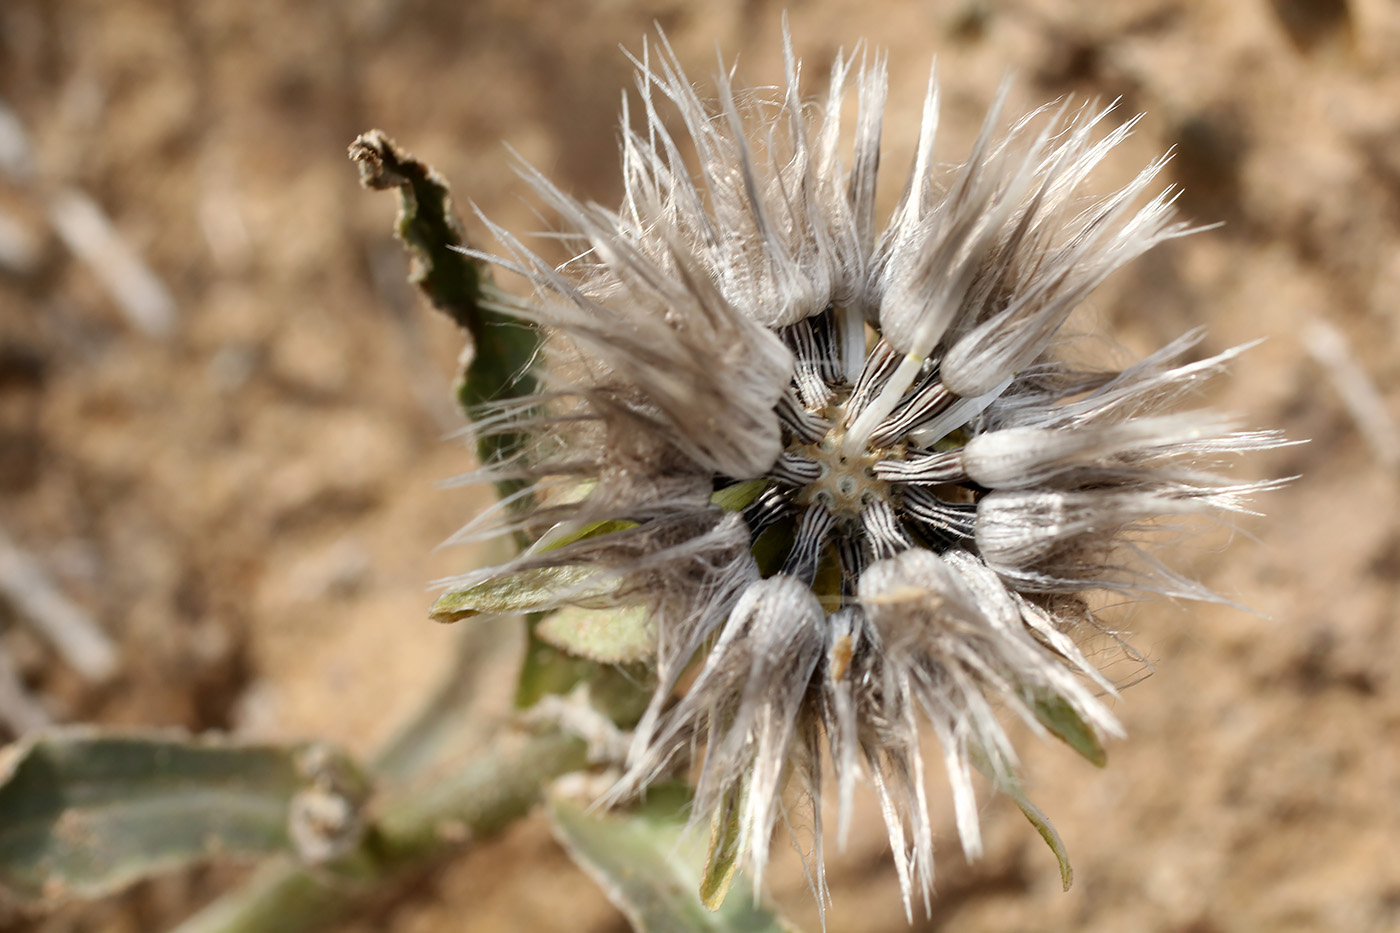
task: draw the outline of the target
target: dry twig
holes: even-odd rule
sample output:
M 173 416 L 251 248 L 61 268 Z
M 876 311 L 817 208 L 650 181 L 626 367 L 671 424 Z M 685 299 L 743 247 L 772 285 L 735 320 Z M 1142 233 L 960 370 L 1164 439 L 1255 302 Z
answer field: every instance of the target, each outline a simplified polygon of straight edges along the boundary
M 0 593 L 12 603 L 20 615 L 45 637 L 73 668 L 90 681 L 101 682 L 112 676 L 118 667 L 118 654 L 113 642 L 91 617 L 62 594 L 34 560 L 25 553 L 0 528 Z

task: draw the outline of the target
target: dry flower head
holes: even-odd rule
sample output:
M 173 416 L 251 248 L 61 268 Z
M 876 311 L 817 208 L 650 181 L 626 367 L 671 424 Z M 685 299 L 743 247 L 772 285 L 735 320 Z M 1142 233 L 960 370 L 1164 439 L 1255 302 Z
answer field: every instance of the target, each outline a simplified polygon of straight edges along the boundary
M 760 878 L 788 787 L 810 796 L 814 853 L 820 882 L 823 757 L 829 758 L 838 786 L 838 837 L 844 837 L 858 777 L 878 792 L 907 905 L 930 896 L 934 842 L 924 777 L 936 761 L 948 772 L 964 852 L 982 848 L 971 772 L 980 767 L 1002 788 L 1014 788 L 1017 759 L 998 715 L 1009 712 L 1043 735 L 1068 722 L 1092 741 L 1121 732 L 1105 700 L 1116 688 L 1081 652 L 1080 635 L 1098 630 L 1084 593 L 1096 590 L 1213 598 L 1142 551 L 1133 533 L 1158 516 L 1234 513 L 1265 483 L 1236 483 L 1216 470 L 1222 459 L 1281 443 L 1277 433 L 1242 431 L 1227 417 L 1178 405 L 1240 350 L 1186 362 L 1203 335 L 1194 331 L 1126 369 L 1086 369 L 1063 360 L 1057 342 L 1066 319 L 1106 277 L 1157 244 L 1191 231 L 1173 218 L 1172 190 L 1153 191 L 1166 159 L 1157 159 L 1109 195 L 1085 194 L 1090 174 L 1135 127 L 1106 108 L 1056 103 L 1003 126 L 1003 87 L 966 159 L 951 168 L 934 159 L 940 96 L 930 81 L 914 163 L 890 218 L 877 224 L 876 189 L 888 78 L 881 55 L 837 56 L 823 100 L 804 102 L 790 41 L 778 94 L 737 92 L 721 69 L 713 102 L 700 97 L 666 43 L 636 60 L 640 114 L 622 114 L 623 204 L 616 210 L 576 200 L 527 167 L 527 179 L 558 216 L 571 259 L 558 268 L 494 225 L 507 255 L 491 258 L 532 282 L 534 293 L 500 308 L 548 332 L 544 391 L 506 405 L 477 430 L 529 433 L 526 452 L 483 473 L 531 480 L 536 504 L 524 518 L 504 507 L 471 528 L 474 534 L 549 528 L 519 559 L 449 581 L 459 593 L 500 580 L 550 581 L 540 608 L 643 606 L 659 684 L 636 731 L 618 797 L 640 791 L 678 762 L 696 757 L 695 818 L 736 822 L 747 867 Z M 854 126 L 842 127 L 843 104 L 855 94 Z M 699 671 L 681 697 L 673 696 L 686 671 Z

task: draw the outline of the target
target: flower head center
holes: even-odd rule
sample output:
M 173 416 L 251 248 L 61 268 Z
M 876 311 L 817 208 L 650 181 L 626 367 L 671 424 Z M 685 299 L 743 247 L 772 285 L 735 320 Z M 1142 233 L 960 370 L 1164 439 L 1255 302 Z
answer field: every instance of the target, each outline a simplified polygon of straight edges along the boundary
M 843 405 L 830 407 L 823 415 L 832 426 L 824 438 L 813 444 L 796 443 L 790 448 L 794 453 L 816 462 L 820 469 L 819 477 L 805 486 L 798 494 L 800 504 L 822 504 L 838 519 L 856 520 L 864 508 L 877 499 L 888 499 L 889 484 L 875 475 L 874 465 L 877 461 L 891 457 L 893 453 L 887 449 L 874 449 L 867 445 L 854 451 L 847 450 Z

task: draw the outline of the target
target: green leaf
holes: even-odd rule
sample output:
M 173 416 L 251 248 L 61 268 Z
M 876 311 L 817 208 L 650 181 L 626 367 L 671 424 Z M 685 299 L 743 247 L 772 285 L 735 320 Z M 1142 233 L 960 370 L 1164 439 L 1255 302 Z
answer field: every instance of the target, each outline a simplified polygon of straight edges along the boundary
M 593 665 L 595 669 L 588 682 L 587 697 L 588 705 L 609 719 L 624 731 L 633 729 L 641 719 L 650 703 L 656 684 L 655 667 L 643 661 L 629 664 Z
M 638 523 L 630 520 L 604 520 L 592 522 L 562 522 L 554 526 L 547 532 L 529 549 L 529 553 L 536 554 L 547 552 L 581 541 L 638 527 Z
M 716 812 L 712 820 L 710 840 L 699 888 L 699 895 L 705 906 L 712 911 L 719 910 L 725 901 L 737 870 L 742 830 L 740 815 L 748 785 L 745 781 L 742 791 L 732 790 L 727 794 L 720 810 Z
M 321 745 L 271 746 L 167 733 L 117 734 L 77 728 L 33 736 L 0 752 L 0 889 L 24 903 L 106 895 L 136 880 L 185 865 L 217 858 L 252 858 L 292 852 L 309 861 L 329 861 L 357 845 L 364 825 L 358 809 L 369 788 L 349 760 Z
M 542 614 L 533 614 L 526 625 L 526 648 L 517 682 L 514 703 L 517 709 L 529 709 L 547 695 L 567 695 L 580 683 L 593 677 L 601 668 L 594 662 L 573 656 L 543 640 L 537 630 L 543 618 Z
M 782 519 L 767 528 L 755 538 L 750 548 L 762 576 L 768 577 L 780 570 L 795 541 L 795 523 L 790 519 Z
M 606 664 L 630 663 L 649 659 L 654 652 L 653 640 L 648 630 L 645 606 L 602 609 L 564 608 L 551 614 L 539 623 L 535 631 L 542 640 L 573 655 Z
M 441 174 L 400 148 L 384 132 L 374 129 L 358 137 L 349 149 L 350 158 L 359 166 L 362 186 L 377 190 L 396 189 L 400 199 L 395 231 L 411 255 L 409 280 L 437 307 L 470 333 L 472 343 L 459 378 L 458 401 L 470 419 L 476 417 L 483 403 L 530 396 L 538 390 L 538 381 L 531 367 L 540 347 L 540 334 L 533 325 L 498 311 L 491 301 L 497 294 L 486 268 L 460 251 L 465 244 L 464 230 L 455 212 L 449 188 Z M 524 435 L 510 433 L 478 437 L 478 456 L 484 465 L 510 457 L 524 445 Z M 524 487 L 520 480 L 503 480 L 496 485 L 503 497 Z
M 551 566 L 533 568 L 488 579 L 467 589 L 446 594 L 438 599 L 428 612 L 436 622 L 449 623 L 485 614 L 533 613 L 555 608 L 563 602 L 586 604 L 593 600 L 603 600 L 611 593 L 614 581 L 597 573 L 593 569 L 574 566 Z
M 1026 817 L 1036 829 L 1056 857 L 1061 877 L 1063 891 L 1069 891 L 1073 883 L 1073 870 L 1067 849 L 1057 831 L 1049 819 L 1024 793 L 1019 786 L 1012 788 L 1001 786 L 1002 792 L 1013 799 Z
M 1060 694 L 1047 691 L 1039 691 L 1027 698 L 1038 720 L 1057 736 L 1092 764 L 1101 768 L 1106 765 L 1106 752 L 1096 733 L 1080 716 L 1070 703 Z
M 557 798 L 549 803 L 555 834 L 569 854 L 598 884 L 639 933 L 791 933 L 791 928 L 770 911 L 753 901 L 749 885 L 741 885 L 716 912 L 708 909 L 698 895 L 703 854 L 692 835 L 683 833 L 689 796 L 675 786 L 651 789 L 646 804 L 631 813 L 593 813 L 577 803 Z
M 736 512 L 745 508 L 755 500 L 769 484 L 769 480 L 761 478 L 736 484 L 717 491 L 711 496 L 711 503 L 726 511 Z
M 582 681 L 595 677 L 602 670 L 581 651 L 583 659 L 552 643 L 540 630 L 547 617 L 538 611 L 527 620 L 527 645 L 516 690 L 515 703 L 519 709 L 529 708 L 545 696 L 566 694 Z M 625 520 L 588 522 L 562 522 L 552 528 L 529 549 L 532 554 L 544 553 L 580 541 L 635 528 L 638 523 Z M 580 497 L 587 495 L 592 487 L 583 487 L 578 492 Z M 557 634 L 561 640 L 565 634 L 562 629 Z M 581 613 L 589 610 L 579 607 Z
M 1068 892 L 1073 882 L 1073 869 L 1066 846 L 1046 814 L 1033 803 L 1023 789 L 1013 768 L 1003 760 L 1001 767 L 993 767 L 985 750 L 975 745 L 969 745 L 970 761 L 999 791 L 1013 800 L 1049 847 L 1056 858 L 1060 872 L 1063 890 Z

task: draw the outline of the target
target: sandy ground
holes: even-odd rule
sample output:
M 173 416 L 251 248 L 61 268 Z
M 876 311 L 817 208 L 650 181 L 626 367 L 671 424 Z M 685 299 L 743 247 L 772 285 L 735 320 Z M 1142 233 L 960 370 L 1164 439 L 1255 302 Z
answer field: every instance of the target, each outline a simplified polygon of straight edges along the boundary
M 392 199 L 359 191 L 344 147 L 374 125 L 444 171 L 460 194 L 512 230 L 538 229 L 503 141 L 580 195 L 608 203 L 618 198 L 615 115 L 630 72 L 623 55 L 658 21 L 695 77 L 711 73 L 717 43 L 751 84 L 780 78 L 780 5 L 765 2 L 310 0 L 7 0 L 0 8 L 0 98 L 29 133 L 33 173 L 0 159 L 0 525 L 122 645 L 121 674 L 105 687 L 85 683 L 0 602 L 0 645 L 54 720 L 232 729 L 273 738 L 324 736 L 366 753 L 393 731 L 447 657 L 451 634 L 426 621 L 427 580 L 462 567 L 471 555 L 433 549 L 484 501 L 477 491 L 441 491 L 436 483 L 470 467 L 447 392 L 459 338 L 402 286 L 403 261 L 389 235 Z M 930 60 L 936 54 L 948 114 L 942 155 L 958 159 L 1003 74 L 1014 71 L 1013 110 L 1065 95 L 1112 98 L 1148 115 L 1112 170 L 1125 174 L 1172 145 L 1186 213 L 1226 226 L 1162 248 L 1101 290 L 1092 309 L 1104 331 L 1137 354 L 1204 324 L 1208 351 L 1266 336 L 1215 391 L 1216 404 L 1312 443 L 1255 459 L 1243 475 L 1301 477 L 1231 535 L 1178 555 L 1178 564 L 1257 611 L 1152 603 L 1127 608 L 1120 619 L 1155 671 L 1118 703 L 1130 736 L 1097 772 L 1060 746 L 1024 745 L 1033 790 L 1075 855 L 1078 884 L 1063 895 L 1051 856 L 1006 800 L 986 802 L 987 857 L 965 866 L 940 794 L 940 896 L 915 929 L 1014 931 L 1382 931 L 1400 929 L 1400 652 L 1395 605 L 1400 567 L 1395 412 L 1400 389 L 1400 9 L 1390 0 L 1122 0 L 966 0 L 932 3 L 812 0 L 790 8 L 795 43 L 816 93 L 833 52 L 864 38 L 890 53 L 889 165 L 906 165 Z M 345 931 L 622 931 L 626 926 L 532 819 Z M 173 295 L 174 329 L 164 337 L 143 330 L 57 235 L 48 208 L 67 189 L 90 195 Z M 832 931 L 907 929 L 872 800 L 866 795 L 848 851 L 832 856 Z M 124 897 L 10 926 L 45 931 L 158 931 L 191 911 L 230 878 L 216 870 L 146 884 Z M 796 855 L 779 846 L 775 895 L 805 930 L 818 926 Z

